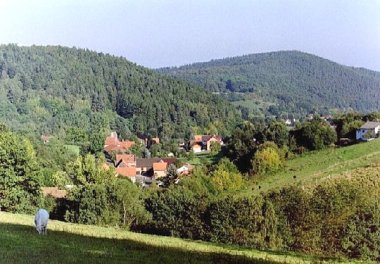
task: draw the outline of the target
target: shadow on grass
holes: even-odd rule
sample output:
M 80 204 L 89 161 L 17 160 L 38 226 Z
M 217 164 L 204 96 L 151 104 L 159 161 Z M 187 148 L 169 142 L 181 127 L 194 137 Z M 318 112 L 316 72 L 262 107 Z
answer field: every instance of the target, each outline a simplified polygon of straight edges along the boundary
M 247 246 L 241 246 L 230 244 L 219 244 L 218 242 L 217 246 L 229 250 L 237 250 L 241 252 L 250 252 L 254 251 L 259 252 L 273 256 L 283 257 L 283 260 L 292 263 L 300 263 L 304 262 L 317 263 L 342 263 L 347 262 L 347 259 L 342 257 L 326 256 L 316 255 L 312 255 L 300 252 L 294 251 L 276 250 L 272 250 L 268 249 L 262 250 L 255 248 Z M 190 240 L 194 243 L 198 243 L 201 244 L 205 243 L 204 241 L 196 240 Z M 264 263 L 278 263 L 272 261 L 264 260 L 268 262 L 261 262 Z
M 187 263 L 268 263 L 276 263 L 265 259 L 257 260 L 253 260 L 243 256 L 238 256 L 220 253 L 203 253 L 165 247 L 157 247 L 134 241 L 92 237 L 58 231 L 48 231 L 47 236 L 42 236 L 38 235 L 34 228 L 29 226 L 10 224 L 0 224 L 0 262 L 3 263 L 174 263 L 178 264 Z

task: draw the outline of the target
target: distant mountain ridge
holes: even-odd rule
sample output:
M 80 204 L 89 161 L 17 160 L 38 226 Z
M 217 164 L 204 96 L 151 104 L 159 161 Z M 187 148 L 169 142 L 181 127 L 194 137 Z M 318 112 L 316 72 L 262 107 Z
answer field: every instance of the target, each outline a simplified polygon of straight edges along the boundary
M 313 111 L 322 112 L 328 112 L 335 109 L 342 110 L 354 110 L 364 112 L 380 110 L 380 72 L 359 68 L 344 66 L 326 59 L 306 53 L 297 51 L 280 51 L 256 54 L 213 60 L 208 62 L 196 63 L 179 67 L 161 68 L 156 71 L 182 80 L 186 80 L 202 86 L 207 90 L 220 93 L 227 93 L 226 97 L 233 98 L 233 101 L 239 100 L 248 101 L 254 98 L 259 102 L 267 102 L 266 106 L 261 109 L 264 113 L 277 115 L 288 114 L 306 114 Z M 241 92 L 245 94 L 243 98 Z

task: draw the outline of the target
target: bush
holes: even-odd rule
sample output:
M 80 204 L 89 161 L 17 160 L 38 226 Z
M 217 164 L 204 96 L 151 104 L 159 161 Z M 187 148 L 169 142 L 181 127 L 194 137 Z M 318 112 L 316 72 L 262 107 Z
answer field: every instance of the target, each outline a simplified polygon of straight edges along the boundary
M 211 175 L 211 181 L 215 188 L 219 192 L 228 192 L 240 190 L 243 187 L 244 183 L 242 176 L 235 165 L 230 161 L 224 157 L 218 164 L 216 168 Z
M 272 144 L 263 144 L 260 148 L 255 154 L 253 159 L 252 160 L 252 166 L 256 174 L 263 174 L 277 171 L 278 170 L 284 165 L 284 158 L 281 152 L 275 144 L 274 143 Z
M 365 260 L 374 260 L 378 262 L 380 261 L 380 229 L 379 225 L 380 221 L 380 206 L 377 202 L 370 205 L 360 209 L 355 215 L 352 215 L 345 230 L 343 239 L 341 244 L 342 250 L 348 257 L 353 258 L 359 258 Z
M 332 144 L 337 141 L 337 135 L 335 130 L 326 122 L 318 117 L 314 117 L 314 119 L 310 121 L 306 122 L 299 128 L 291 132 L 296 139 L 298 146 L 303 146 L 310 150 L 315 150 L 322 149 Z
M 262 196 L 252 197 L 244 197 L 236 198 L 228 196 L 228 197 L 210 203 L 208 207 L 206 219 L 209 219 L 208 225 L 210 229 L 211 241 L 250 246 L 254 246 L 258 248 L 276 248 L 279 246 L 280 242 L 277 235 L 277 218 L 272 204 L 268 201 L 264 200 Z

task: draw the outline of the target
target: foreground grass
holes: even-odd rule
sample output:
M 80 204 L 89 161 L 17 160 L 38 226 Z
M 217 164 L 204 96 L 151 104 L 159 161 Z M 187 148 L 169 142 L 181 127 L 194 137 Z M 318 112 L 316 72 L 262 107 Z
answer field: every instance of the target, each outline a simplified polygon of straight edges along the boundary
M 48 236 L 39 236 L 33 226 L 33 216 L 0 212 L 0 263 L 7 263 L 322 263 L 321 259 L 287 253 L 267 252 L 255 250 L 195 241 L 190 241 L 176 238 L 156 236 L 129 232 L 117 229 L 66 223 L 58 221 L 49 221 Z
M 254 192 L 267 191 L 271 189 L 279 188 L 290 185 L 312 186 L 328 179 L 333 179 L 340 176 L 343 173 L 359 168 L 364 168 L 372 165 L 372 164 L 380 162 L 380 140 L 373 140 L 373 141 L 340 148 L 332 148 L 319 151 L 311 152 L 287 161 L 286 166 L 283 170 L 277 173 L 262 176 L 255 180 L 254 184 L 250 186 L 249 190 L 253 190 Z

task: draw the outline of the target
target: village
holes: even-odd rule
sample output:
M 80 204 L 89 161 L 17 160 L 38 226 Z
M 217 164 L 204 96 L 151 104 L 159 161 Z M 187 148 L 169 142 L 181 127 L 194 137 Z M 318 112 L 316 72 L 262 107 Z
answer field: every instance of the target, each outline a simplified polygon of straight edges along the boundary
M 130 150 L 136 143 L 135 141 L 125 140 L 120 140 L 116 132 L 113 132 L 105 139 L 103 151 L 106 158 L 106 163 L 102 166 L 106 169 L 113 167 L 118 177 L 127 177 L 133 182 L 140 184 L 141 186 L 148 187 L 155 181 L 159 187 L 163 187 L 165 185 L 159 180 L 168 175 L 169 170 L 177 176 L 182 176 L 189 175 L 194 168 L 194 166 L 189 163 L 185 163 L 176 158 L 173 153 L 169 153 L 166 157 L 148 157 L 140 158 L 133 154 L 132 154 Z M 206 152 L 210 152 L 214 144 L 221 146 L 223 145 L 222 137 L 218 135 L 196 135 L 187 143 L 189 147 L 189 152 L 197 154 Z M 139 143 L 143 145 L 146 149 L 148 146 L 148 137 L 139 138 Z M 156 144 L 160 144 L 160 140 L 157 136 L 150 139 L 152 145 Z M 178 145 L 179 149 L 185 150 L 185 142 Z M 179 183 L 179 177 L 175 182 Z
M 190 176 L 196 165 L 189 162 L 189 158 L 179 158 L 170 152 L 165 155 L 157 157 L 150 157 L 150 154 L 140 157 L 132 153 L 132 148 L 138 143 L 146 150 L 151 147 L 162 143 L 158 137 L 149 137 L 139 136 L 136 141 L 130 140 L 120 140 L 116 131 L 110 133 L 104 140 L 103 151 L 105 161 L 102 167 L 107 170 L 111 169 L 115 170 L 115 176 L 122 178 L 126 178 L 139 185 L 145 188 L 149 188 L 153 184 L 162 188 L 168 187 L 164 180 L 167 176 L 171 176 L 174 180 L 174 184 L 178 184 L 182 177 Z M 195 135 L 187 142 L 178 143 L 178 149 L 186 154 L 186 157 L 193 155 L 211 154 L 213 148 L 219 150 L 224 145 L 223 138 L 219 135 Z M 369 141 L 378 138 L 380 134 L 380 122 L 367 121 L 357 129 L 354 138 L 340 138 L 338 144 L 343 145 L 352 144 L 356 142 Z M 64 198 L 68 191 L 55 187 L 41 187 L 44 195 L 50 195 L 56 198 Z M 288 129 L 293 129 L 298 120 L 293 119 L 281 120 L 287 125 Z M 335 130 L 336 126 L 333 122 L 332 116 L 320 116 L 323 120 L 329 123 L 331 127 Z M 46 143 L 50 139 L 45 136 L 40 138 Z M 310 115 L 305 119 L 312 120 L 314 116 Z M 66 186 L 67 190 L 72 186 Z

